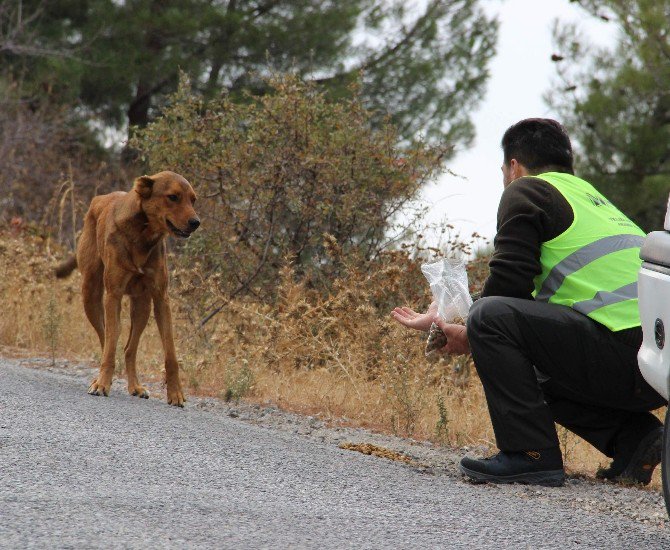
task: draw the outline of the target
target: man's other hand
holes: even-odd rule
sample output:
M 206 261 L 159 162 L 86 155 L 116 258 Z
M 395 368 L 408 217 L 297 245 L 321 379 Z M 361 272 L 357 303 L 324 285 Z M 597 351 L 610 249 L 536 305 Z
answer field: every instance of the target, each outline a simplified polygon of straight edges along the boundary
M 435 315 L 431 321 L 431 322 L 435 322 L 447 337 L 447 343 L 444 347 L 440 349 L 440 353 L 447 354 L 461 355 L 470 353 L 470 350 L 466 327 L 462 325 L 454 324 L 450 324 L 441 319 L 439 316 Z
M 437 303 L 433 302 L 425 313 L 418 313 L 408 307 L 397 307 L 391 312 L 391 316 L 399 323 L 409 328 L 426 332 L 428 332 L 433 321 L 437 313 Z

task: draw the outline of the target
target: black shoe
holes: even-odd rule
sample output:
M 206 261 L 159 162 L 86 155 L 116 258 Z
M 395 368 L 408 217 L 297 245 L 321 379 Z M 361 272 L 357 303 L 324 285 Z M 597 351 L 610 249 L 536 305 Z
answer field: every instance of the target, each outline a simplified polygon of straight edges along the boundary
M 562 486 L 565 478 L 561 453 L 559 448 L 551 448 L 538 451 L 508 452 L 500 452 L 492 457 L 481 459 L 473 459 L 465 456 L 460 462 L 460 471 L 476 482 L 511 483 L 533 484 L 548 486 Z
M 617 481 L 624 483 L 637 483 L 645 485 L 649 485 L 655 467 L 661 462 L 663 443 L 663 427 L 655 427 L 635 445 L 622 445 L 621 450 L 617 449 L 614 459 L 608 468 L 600 468 L 596 473 L 596 478 Z

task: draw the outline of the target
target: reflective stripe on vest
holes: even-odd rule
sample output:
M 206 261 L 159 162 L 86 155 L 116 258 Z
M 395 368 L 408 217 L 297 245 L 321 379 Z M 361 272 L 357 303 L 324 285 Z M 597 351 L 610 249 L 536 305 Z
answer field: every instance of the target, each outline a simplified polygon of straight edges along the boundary
M 640 248 L 644 238 L 638 235 L 624 235 L 609 236 L 593 242 L 577 250 L 555 265 L 543 282 L 540 290 L 535 298 L 542 301 L 549 301 L 552 295 L 555 294 L 568 276 L 592 262 L 611 253 L 630 248 Z
M 603 291 L 598 292 L 593 299 L 574 303 L 572 307 L 584 315 L 588 315 L 599 308 L 632 299 L 636 299 L 638 295 L 637 286 L 637 281 L 624 286 L 611 292 Z

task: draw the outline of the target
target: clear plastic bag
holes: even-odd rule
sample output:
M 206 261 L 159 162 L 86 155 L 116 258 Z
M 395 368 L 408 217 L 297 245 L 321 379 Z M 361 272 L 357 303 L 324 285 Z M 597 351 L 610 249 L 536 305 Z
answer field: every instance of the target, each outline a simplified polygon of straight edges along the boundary
M 429 283 L 434 299 L 437 303 L 439 316 L 447 322 L 464 321 L 467 317 L 472 301 L 469 291 L 466 268 L 464 260 L 444 259 L 434 263 L 421 265 L 421 270 Z M 425 350 L 426 357 L 430 355 L 447 344 L 447 337 L 434 322 L 430 328 L 428 339 Z

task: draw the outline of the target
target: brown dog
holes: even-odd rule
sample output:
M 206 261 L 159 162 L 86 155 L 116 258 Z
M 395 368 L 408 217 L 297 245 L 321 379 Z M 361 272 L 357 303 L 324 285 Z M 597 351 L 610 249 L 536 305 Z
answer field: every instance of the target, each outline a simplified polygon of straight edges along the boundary
M 179 371 L 173 339 L 171 313 L 167 294 L 168 282 L 165 239 L 170 234 L 180 237 L 188 237 L 201 224 L 193 206 L 197 197 L 188 181 L 175 172 L 164 171 L 151 176 L 143 176 L 136 179 L 130 192 L 116 192 L 93 198 L 86 216 L 76 255 L 56 268 L 57 277 L 66 277 L 78 266 L 82 274 L 82 293 L 85 312 L 98 335 L 103 352 L 99 373 L 89 387 L 88 394 L 108 396 L 110 390 L 115 363 L 115 351 L 120 332 L 120 310 L 123 295 L 129 295 L 131 302 L 131 329 L 125 349 L 125 360 L 129 394 L 148 399 L 148 392 L 138 381 L 135 362 L 139 339 L 148 321 L 152 299 L 156 320 L 164 349 L 168 404 L 183 407 L 185 400 L 179 377 Z

